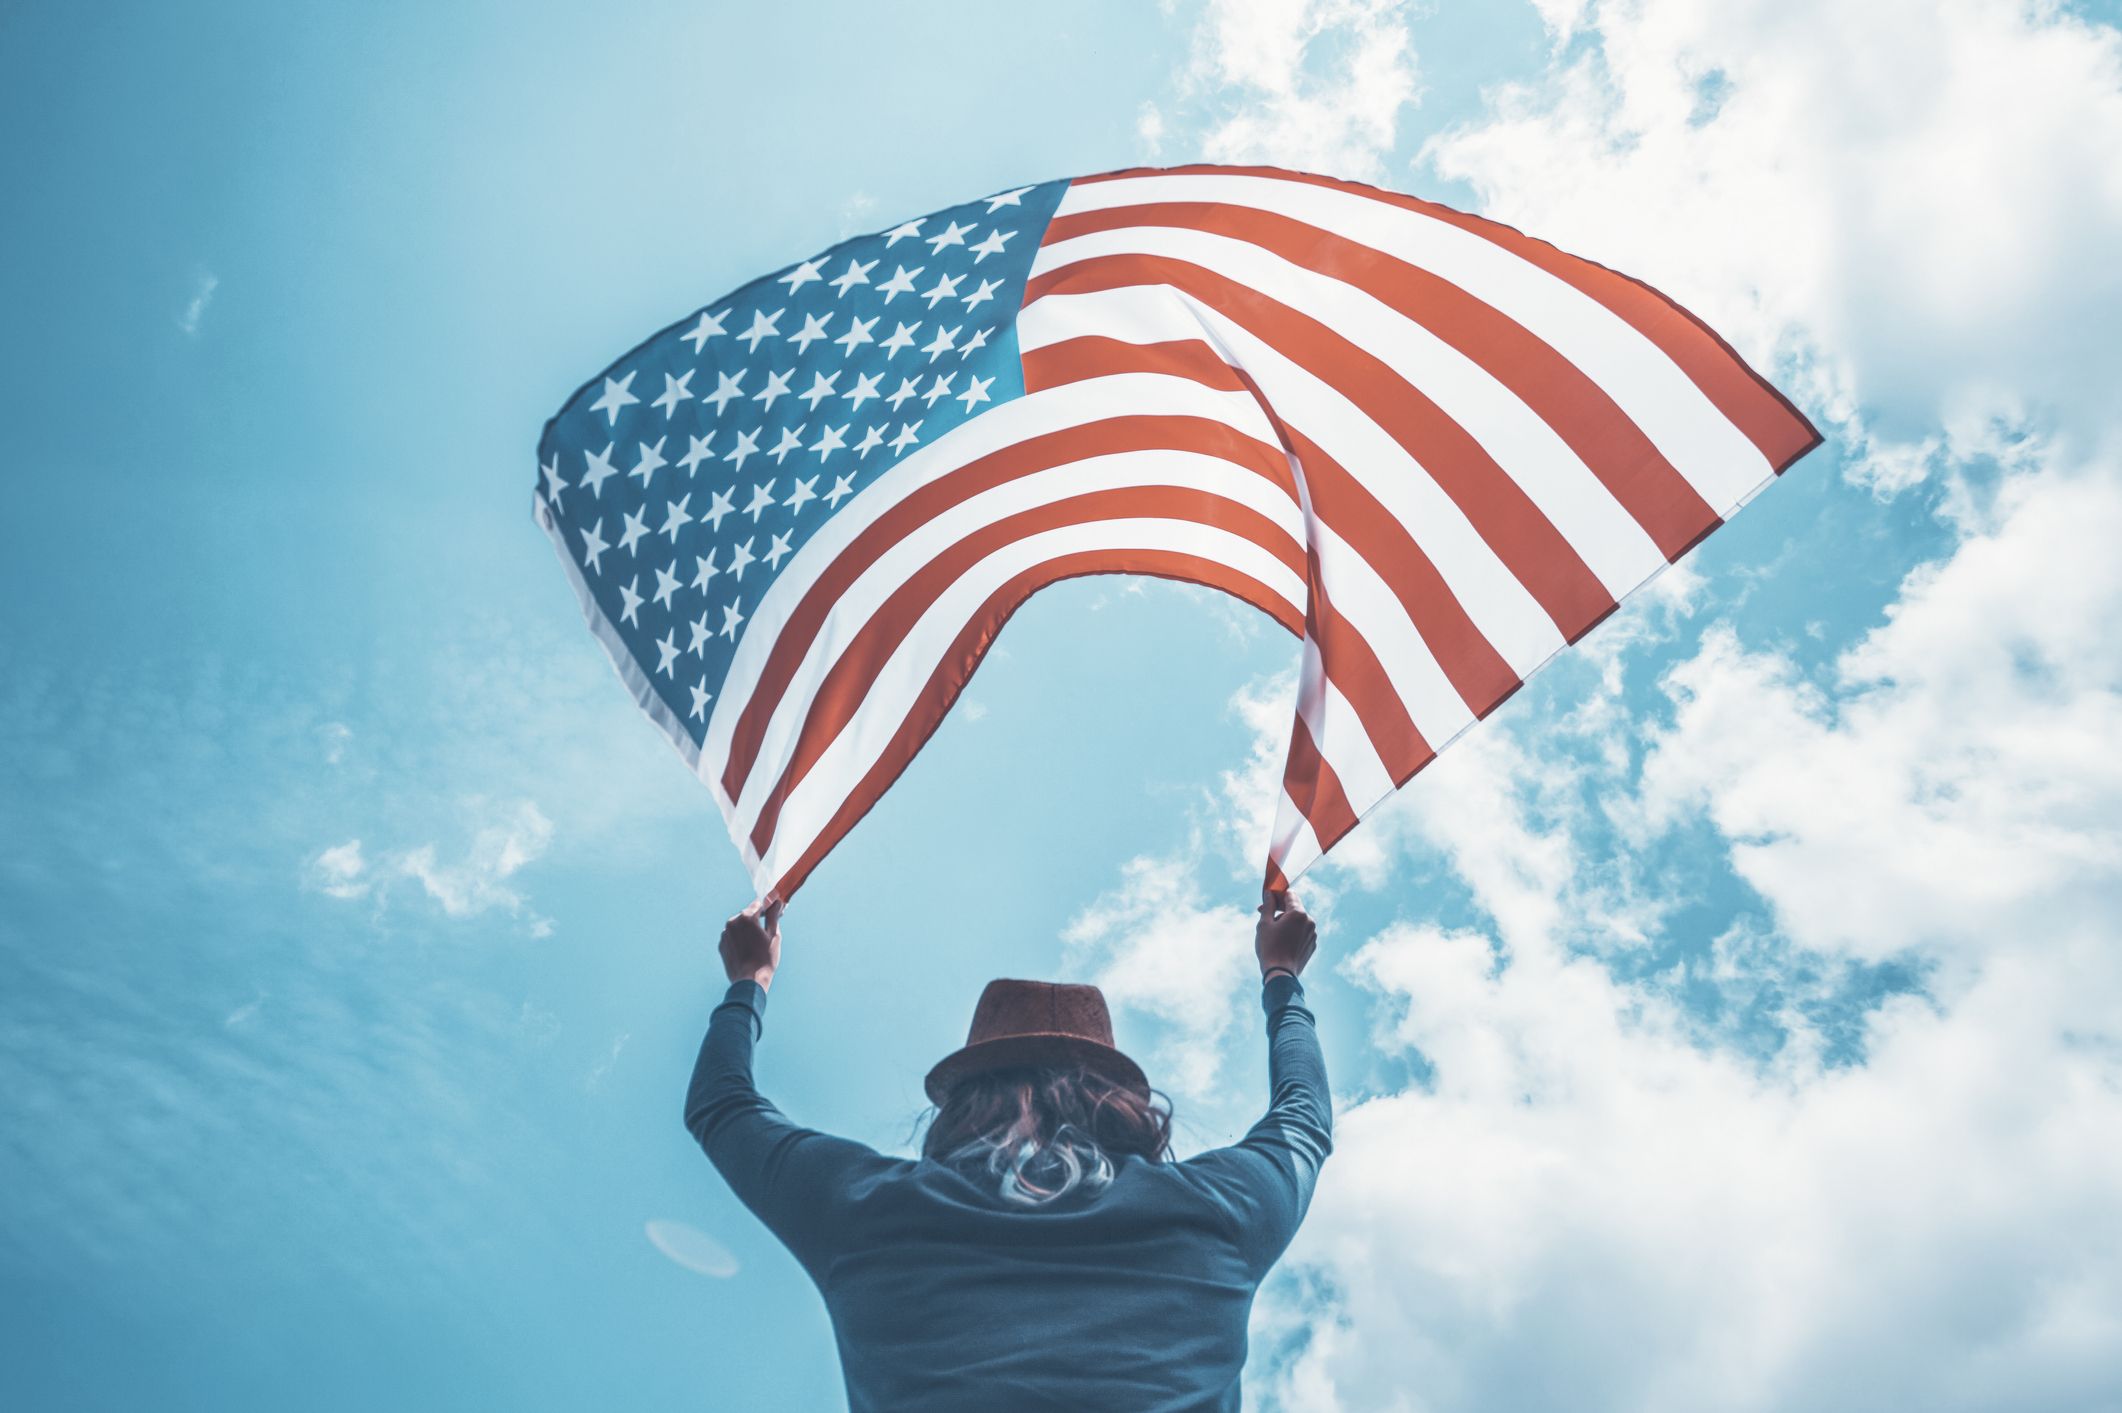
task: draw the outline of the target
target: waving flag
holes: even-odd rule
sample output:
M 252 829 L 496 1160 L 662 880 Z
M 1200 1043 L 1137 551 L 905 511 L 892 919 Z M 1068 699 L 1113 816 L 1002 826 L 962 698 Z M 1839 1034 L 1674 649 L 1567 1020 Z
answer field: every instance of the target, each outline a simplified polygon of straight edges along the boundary
M 536 508 L 619 675 L 717 799 L 759 894 L 789 895 L 890 785 L 942 720 L 1008 617 L 1029 594 L 1066 576 L 1119 572 L 1187 580 L 1237 595 L 1302 639 L 1299 696 L 1266 880 L 1282 887 L 1558 651 L 1820 440 L 1812 425 L 1704 325 L 1649 287 L 1496 223 L 1379 189 L 1276 169 L 1204 167 L 1124 172 L 1013 189 L 836 246 L 710 304 L 643 343 L 577 392 L 544 430 Z

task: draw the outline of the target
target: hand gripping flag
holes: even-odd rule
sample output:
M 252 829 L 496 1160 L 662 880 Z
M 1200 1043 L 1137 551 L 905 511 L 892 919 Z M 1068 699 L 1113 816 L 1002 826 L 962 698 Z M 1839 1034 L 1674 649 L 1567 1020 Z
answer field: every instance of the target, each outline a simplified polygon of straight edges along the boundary
M 637 701 L 714 793 L 759 894 L 787 898 L 908 765 L 1021 601 L 1057 579 L 1095 573 L 1150 574 L 1215 587 L 1257 607 L 1302 640 L 1299 692 L 1266 882 L 1285 886 L 1452 739 L 1821 439 L 1811 424 L 1700 321 L 1646 285 L 1497 223 L 1364 185 L 1271 169 L 1202 166 L 1125 172 L 1016 188 L 847 242 L 716 300 L 641 344 L 577 392 L 543 430 L 535 514 L 558 549 L 590 624 Z

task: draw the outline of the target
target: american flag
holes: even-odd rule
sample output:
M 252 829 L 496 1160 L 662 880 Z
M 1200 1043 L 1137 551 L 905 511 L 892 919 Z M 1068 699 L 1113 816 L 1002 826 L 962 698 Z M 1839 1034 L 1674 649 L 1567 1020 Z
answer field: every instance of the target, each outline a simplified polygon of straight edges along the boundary
M 544 429 L 535 508 L 622 680 L 717 799 L 758 894 L 788 897 L 899 775 L 939 724 L 1014 608 L 1047 583 L 1091 573 L 1151 574 L 1228 591 L 1302 639 L 1298 701 L 1265 877 L 1281 888 L 1558 650 L 1579 637 L 1821 439 L 1811 423 L 1707 327 L 1650 287 L 1495 222 L 1369 186 L 1275 169 L 1196 166 L 1132 171 L 1019 187 L 837 245 L 709 304 L 638 346 L 577 392 Z

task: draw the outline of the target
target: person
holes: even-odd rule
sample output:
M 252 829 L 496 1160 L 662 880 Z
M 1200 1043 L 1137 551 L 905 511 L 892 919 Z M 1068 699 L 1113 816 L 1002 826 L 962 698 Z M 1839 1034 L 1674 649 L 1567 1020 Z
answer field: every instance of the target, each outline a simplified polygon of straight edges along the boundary
M 1298 977 L 1316 949 L 1316 925 L 1287 894 L 1264 892 L 1255 940 L 1269 1043 L 1270 1106 L 1238 1143 L 1173 1162 L 1170 1107 L 1114 1042 L 1104 997 L 1096 988 L 998 979 L 982 993 L 965 1046 L 936 1064 L 925 1085 L 936 1106 L 917 1159 L 889 1158 L 861 1144 L 794 1125 L 754 1087 L 751 1062 L 781 954 L 778 901 L 748 908 L 727 923 L 719 946 L 730 988 L 712 1013 L 685 1104 L 685 1124 L 735 1194 L 791 1252 L 823 1295 L 837 1341 L 850 1413 L 1063 1410 L 1108 1413 L 1183 1413 L 1239 1409 L 1249 1313 L 1257 1286 L 1294 1237 L 1331 1144 L 1332 1116 L 1324 1062 Z

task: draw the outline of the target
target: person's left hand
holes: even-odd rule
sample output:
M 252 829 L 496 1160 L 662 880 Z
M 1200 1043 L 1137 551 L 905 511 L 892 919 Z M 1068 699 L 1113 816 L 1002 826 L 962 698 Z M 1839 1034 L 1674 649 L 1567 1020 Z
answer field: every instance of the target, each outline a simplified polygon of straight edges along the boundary
M 1256 934 L 1256 955 L 1263 975 L 1275 968 L 1285 969 L 1295 976 L 1301 973 L 1317 948 L 1317 927 L 1312 918 L 1304 912 L 1292 892 L 1278 892 L 1263 888 Z
M 752 980 L 768 990 L 780 959 L 781 941 L 779 924 L 784 905 L 778 897 L 770 896 L 762 902 L 755 902 L 726 922 L 718 947 L 729 981 Z

